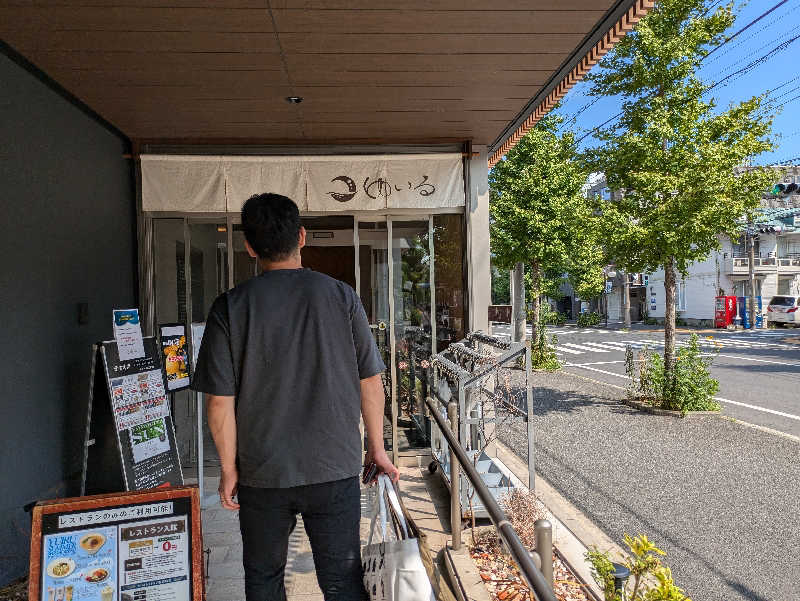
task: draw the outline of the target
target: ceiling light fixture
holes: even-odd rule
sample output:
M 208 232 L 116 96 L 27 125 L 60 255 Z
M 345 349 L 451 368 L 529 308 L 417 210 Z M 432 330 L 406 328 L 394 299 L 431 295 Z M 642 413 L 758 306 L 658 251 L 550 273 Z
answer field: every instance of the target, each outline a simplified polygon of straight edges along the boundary
M 287 98 L 286 96 L 286 101 L 291 104 L 299 104 L 303 101 L 303 97 L 297 96 L 288 96 Z

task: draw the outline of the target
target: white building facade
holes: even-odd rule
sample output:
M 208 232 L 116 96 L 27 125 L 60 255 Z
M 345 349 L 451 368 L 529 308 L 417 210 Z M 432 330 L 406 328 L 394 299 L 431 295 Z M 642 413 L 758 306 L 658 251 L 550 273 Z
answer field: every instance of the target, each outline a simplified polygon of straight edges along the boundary
M 679 277 L 677 292 L 677 318 L 689 325 L 713 325 L 716 296 L 750 296 L 748 252 L 743 234 L 742 239 L 733 241 L 725 237 L 720 237 L 721 249 L 712 253 L 707 259 L 692 264 L 686 277 Z M 763 311 L 773 295 L 800 295 L 800 208 L 788 208 L 784 209 L 764 208 L 750 228 L 754 237 L 754 265 L 755 295 L 761 297 Z M 665 313 L 664 271 L 660 270 L 648 276 L 647 293 L 648 316 L 663 321 Z

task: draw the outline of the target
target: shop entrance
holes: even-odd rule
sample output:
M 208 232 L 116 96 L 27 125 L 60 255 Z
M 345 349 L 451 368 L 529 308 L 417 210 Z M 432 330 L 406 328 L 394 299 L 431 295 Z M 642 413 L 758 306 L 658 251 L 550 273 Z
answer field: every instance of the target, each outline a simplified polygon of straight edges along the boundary
M 347 283 L 359 293 L 379 349 L 387 367 L 383 375 L 385 396 L 384 445 L 393 456 L 415 454 L 429 446 L 430 420 L 424 414 L 424 400 L 433 385 L 429 357 L 463 336 L 465 322 L 463 213 L 450 213 L 414 216 L 304 215 L 301 222 L 307 231 L 307 244 L 302 253 L 303 266 Z M 214 217 L 153 218 L 154 308 L 157 323 L 179 322 L 193 324 L 195 332 L 200 330 L 215 298 L 226 290 L 260 274 L 260 264 L 247 254 L 237 214 Z M 198 399 L 194 392 L 182 391 L 175 394 L 175 424 L 182 461 L 192 471 L 201 462 L 211 472 L 220 464 L 203 414 L 197 413 Z M 202 423 L 204 447 L 197 451 L 198 424 Z

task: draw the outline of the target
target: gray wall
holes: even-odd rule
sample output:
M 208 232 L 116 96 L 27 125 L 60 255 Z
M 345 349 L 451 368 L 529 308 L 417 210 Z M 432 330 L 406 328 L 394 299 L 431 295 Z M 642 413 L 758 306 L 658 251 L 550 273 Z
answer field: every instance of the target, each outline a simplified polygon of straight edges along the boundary
M 111 308 L 134 306 L 135 227 L 133 185 L 129 162 L 122 158 L 124 142 L 57 94 L 7 57 L 0 54 L 0 179 L 1 185 L 0 214 L 0 368 L 0 585 L 27 572 L 29 517 L 21 508 L 32 500 L 76 494 L 87 397 L 91 342 L 111 338 Z M 78 326 L 77 305 L 83 301 L 89 304 L 89 324 Z

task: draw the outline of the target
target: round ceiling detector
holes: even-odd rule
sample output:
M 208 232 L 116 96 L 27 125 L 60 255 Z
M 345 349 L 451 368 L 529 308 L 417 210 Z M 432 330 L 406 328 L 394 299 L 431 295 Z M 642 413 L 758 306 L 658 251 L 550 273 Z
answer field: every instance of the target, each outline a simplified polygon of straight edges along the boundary
M 288 96 L 287 98 L 286 96 L 286 101 L 291 104 L 299 104 L 303 101 L 303 97 L 297 96 Z

